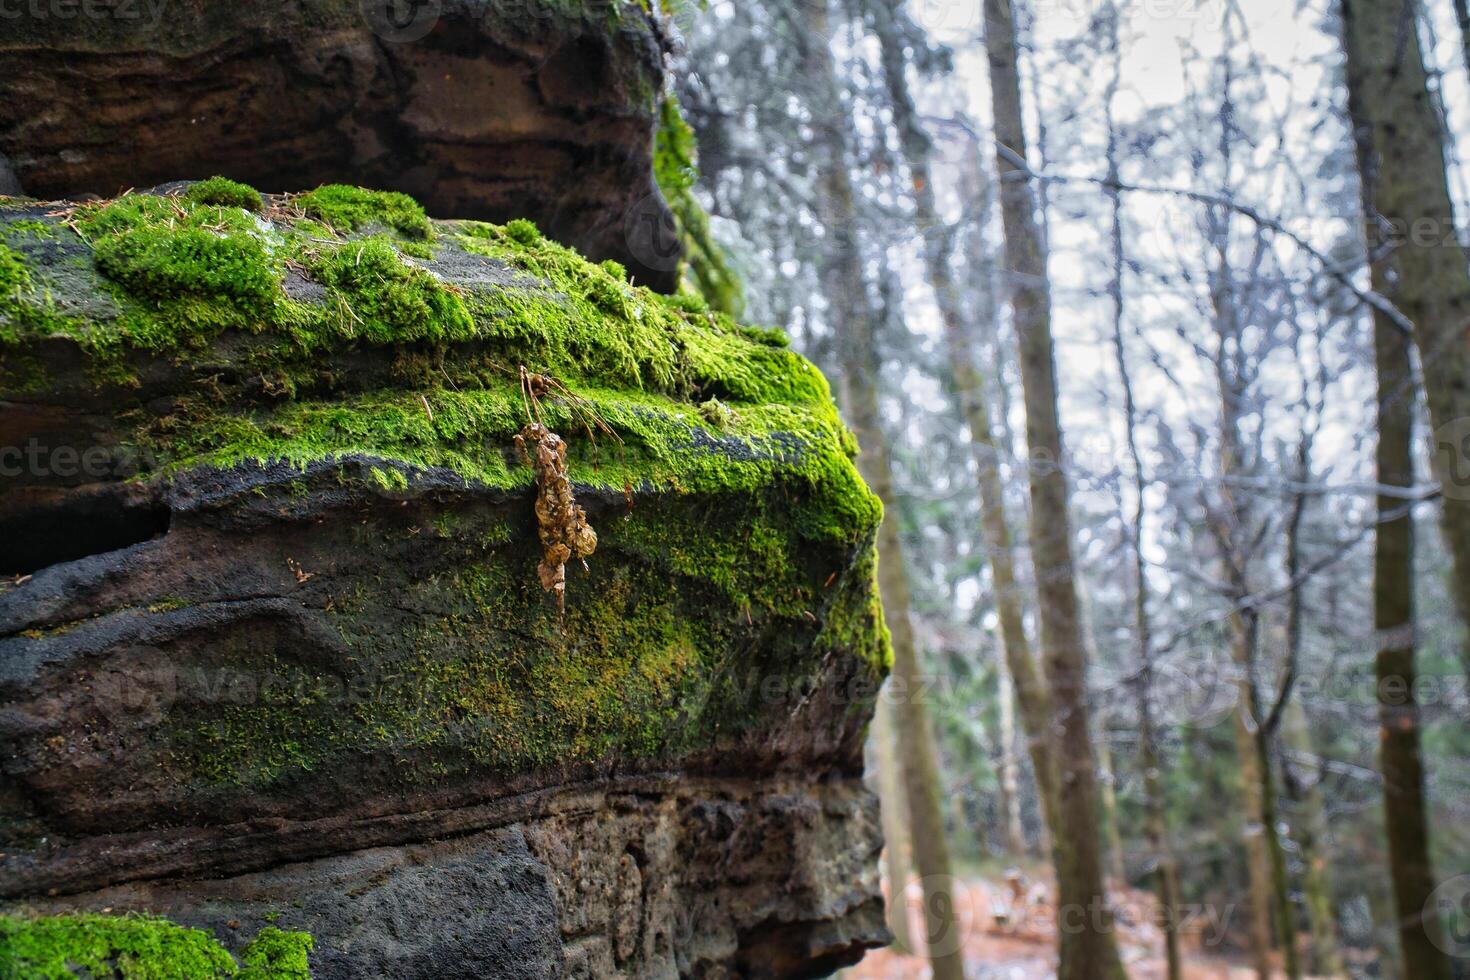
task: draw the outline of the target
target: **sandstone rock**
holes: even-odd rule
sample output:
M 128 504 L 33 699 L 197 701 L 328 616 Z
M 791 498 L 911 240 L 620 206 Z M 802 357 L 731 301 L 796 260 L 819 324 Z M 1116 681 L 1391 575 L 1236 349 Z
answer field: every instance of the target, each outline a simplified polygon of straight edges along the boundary
M 268 927 L 311 933 L 314 976 L 819 975 L 883 941 L 875 805 L 860 785 L 862 736 L 888 655 L 872 580 L 878 504 L 860 481 L 824 380 L 774 332 L 740 327 L 689 297 L 660 297 L 542 237 L 529 222 L 428 221 L 411 199 L 338 187 L 282 197 L 217 180 L 72 207 L 0 200 L 0 542 L 0 894 L 22 918 L 0 919 L 0 937 L 45 912 L 139 910 L 208 930 L 233 952 Z M 564 613 L 541 585 L 535 478 L 514 439 L 536 417 L 567 442 L 571 485 L 599 540 L 585 567 L 568 563 Z
M 669 212 L 652 181 L 652 139 L 664 75 L 662 15 L 630 0 L 314 0 L 281 4 L 62 1 L 16 7 L 0 31 L 0 154 L 9 156 L 20 185 L 39 198 L 114 193 L 171 179 L 223 173 L 270 190 L 288 191 L 337 180 L 409 192 L 439 216 L 500 221 L 527 216 L 557 239 L 596 259 L 617 258 L 643 283 L 669 292 L 677 280 L 677 244 Z

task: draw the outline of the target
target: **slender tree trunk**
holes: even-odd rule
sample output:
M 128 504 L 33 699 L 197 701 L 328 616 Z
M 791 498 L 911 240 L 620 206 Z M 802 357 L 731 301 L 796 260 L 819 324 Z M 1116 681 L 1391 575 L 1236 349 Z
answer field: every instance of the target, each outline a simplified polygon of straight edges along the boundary
M 1022 817 L 1019 770 L 1016 753 L 1015 716 L 1014 696 L 1009 675 L 1002 664 L 998 679 L 999 707 L 1002 751 L 1001 777 L 1000 782 L 1008 853 L 1013 856 L 1022 856 L 1028 851 Z
M 1234 730 L 1246 822 L 1245 837 L 1251 904 L 1254 967 L 1263 979 L 1269 977 L 1273 927 L 1281 942 L 1286 973 L 1293 980 L 1300 976 L 1284 856 L 1276 820 L 1276 795 L 1272 771 L 1269 733 L 1265 728 L 1256 676 L 1259 617 L 1245 601 L 1251 595 L 1255 521 L 1249 501 L 1236 499 L 1228 478 L 1249 473 L 1241 425 L 1250 385 L 1234 267 L 1231 256 L 1231 213 L 1214 207 L 1207 212 L 1215 264 L 1210 270 L 1210 292 L 1216 340 L 1213 365 L 1220 402 L 1219 451 L 1221 482 L 1213 515 L 1213 531 L 1231 590 L 1230 648 L 1240 691 L 1234 711 Z M 1218 148 L 1224 172 L 1222 189 L 1227 196 L 1231 191 L 1234 114 L 1231 66 L 1227 43 L 1219 118 Z
M 1105 861 L 1106 873 L 1112 877 L 1119 888 L 1127 887 L 1126 865 L 1118 815 L 1114 765 L 1107 730 L 1103 729 L 1099 733 L 1097 740 L 1101 800 L 1105 832 L 1106 854 Z
M 954 881 L 940 797 L 937 754 L 925 706 L 918 694 L 924 687 L 909 613 L 910 595 L 897 523 L 888 447 L 880 429 L 876 392 L 867 371 L 857 371 L 850 362 L 845 369 L 850 419 L 863 447 L 858 462 L 871 489 L 884 501 L 887 514 L 881 526 L 879 540 L 879 586 L 894 653 L 893 674 L 889 696 L 893 698 L 895 729 L 904 754 L 903 781 L 910 822 L 910 841 L 923 892 L 925 941 L 935 980 L 963 980 L 962 947 L 955 914 Z
M 1334 908 L 1329 877 L 1327 824 L 1316 779 L 1305 785 L 1283 778 L 1283 785 L 1291 792 L 1301 818 L 1296 838 L 1303 862 L 1302 888 L 1309 929 L 1312 973 L 1335 976 L 1343 974 L 1345 967 L 1339 952 Z M 1312 752 L 1305 711 L 1299 702 L 1292 698 L 1292 686 L 1300 664 L 1303 616 L 1303 590 L 1298 584 L 1289 590 L 1286 629 L 1285 680 L 1278 705 L 1274 707 L 1267 725 L 1280 724 L 1282 738 L 1289 749 Z M 1295 498 L 1286 524 L 1285 571 L 1288 582 L 1296 582 L 1301 570 L 1301 528 L 1308 497 L 1299 493 Z M 1304 433 L 1298 448 L 1297 480 L 1302 484 L 1310 482 L 1313 433 Z M 1287 775 L 1289 766 L 1283 758 L 1282 773 Z
M 1111 980 L 1124 977 L 1104 886 L 1099 852 L 1096 771 L 1087 700 L 1087 665 L 1073 561 L 1067 479 L 1065 475 L 1045 252 L 1036 220 L 1034 190 L 1025 175 L 1026 144 L 1017 65 L 1016 25 L 1010 0 L 984 0 L 985 30 L 993 108 L 1007 265 L 1012 277 L 1011 303 L 1017 335 L 1026 412 L 1027 441 L 1032 460 L 1030 479 L 1032 552 L 1037 581 L 1040 630 L 1057 736 L 1055 762 L 1058 822 L 1053 844 L 1057 869 L 1060 948 L 1058 980 Z
M 993 588 L 1007 670 L 1013 681 L 1045 821 L 1054 828 L 1056 817 L 1049 699 L 1024 629 L 1024 593 L 1017 580 L 1015 552 L 1000 476 L 999 455 L 990 417 L 986 378 L 977 367 L 978 361 L 949 259 L 948 238 L 938 216 L 930 164 L 931 144 L 920 126 L 906 79 L 907 58 L 891 18 L 903 15 L 879 3 L 878 37 L 894 121 L 911 175 L 916 224 L 924 238 L 925 269 L 940 311 L 956 394 L 969 430 L 970 447 L 976 466 L 984 536 L 991 565 Z M 983 222 L 988 214 L 989 194 L 977 171 L 965 174 L 965 186 Z
M 1240 787 L 1245 819 L 1245 840 L 1251 917 L 1250 924 L 1252 964 L 1261 980 L 1268 980 L 1271 976 L 1272 925 L 1271 912 L 1271 878 L 1261 795 L 1262 780 L 1253 721 L 1248 705 L 1249 699 L 1243 683 L 1234 713 L 1234 734 L 1240 769 Z M 1242 655 L 1237 652 L 1247 641 L 1243 638 L 1247 627 L 1236 622 L 1245 618 L 1237 614 L 1232 617 L 1232 655 L 1237 665 L 1242 664 Z
M 1470 417 L 1470 390 L 1465 323 L 1470 311 L 1470 283 L 1464 252 L 1452 238 L 1453 223 L 1439 125 L 1427 88 L 1412 3 L 1377 0 L 1342 0 L 1349 115 L 1353 124 L 1373 288 L 1391 297 L 1414 326 L 1431 420 L 1437 428 L 1435 467 L 1443 489 L 1443 525 L 1451 550 L 1462 613 L 1470 610 L 1470 497 L 1460 476 L 1465 460 L 1463 437 L 1439 438 Z M 1429 835 L 1414 687 L 1413 521 L 1411 507 L 1395 497 L 1379 495 L 1373 591 L 1381 722 L 1380 749 L 1391 882 L 1405 977 L 1415 980 L 1444 980 L 1452 974 L 1449 960 L 1436 941 L 1440 922 L 1423 912 L 1435 884 L 1429 853 Z M 1388 317 L 1374 311 L 1373 333 L 1377 375 L 1377 480 L 1381 485 L 1412 486 L 1414 479 L 1412 452 L 1414 395 L 1410 341 Z M 1427 245 L 1411 237 L 1390 251 L 1376 248 L 1385 221 L 1429 219 L 1446 233 Z
M 910 616 L 910 592 L 897 523 L 890 452 L 880 422 L 876 375 L 877 356 L 874 324 L 862 268 L 856 204 L 850 178 L 846 123 L 836 71 L 827 38 L 827 10 L 824 3 L 806 4 L 803 75 L 816 104 L 821 146 L 825 156 L 820 188 L 825 226 L 832 238 L 821 260 L 840 351 L 848 417 L 862 448 L 857 464 L 869 485 L 885 504 L 886 516 L 879 530 L 879 585 L 894 658 L 890 695 L 894 702 L 894 722 L 904 761 L 902 769 L 911 833 L 912 853 L 924 893 L 925 941 L 935 980 L 963 980 L 962 949 L 955 914 L 954 881 L 940 798 L 937 754 L 925 706 L 917 694 L 924 688 Z
M 1117 133 L 1112 109 L 1120 78 L 1121 56 L 1118 47 L 1118 11 L 1114 7 L 1109 27 L 1114 69 L 1105 104 L 1107 127 L 1106 159 L 1110 181 L 1110 237 L 1113 265 L 1110 287 L 1113 310 L 1113 347 L 1123 394 L 1125 442 L 1133 472 L 1134 509 L 1131 520 L 1125 521 L 1133 563 L 1135 640 L 1139 669 L 1135 688 L 1138 718 L 1139 762 L 1143 777 L 1146 837 L 1152 862 L 1164 936 L 1168 980 L 1182 980 L 1182 960 L 1178 930 L 1179 885 L 1177 861 L 1170 841 L 1162 786 L 1166 775 L 1153 714 L 1153 645 L 1143 541 L 1147 507 L 1144 471 L 1137 441 L 1138 413 L 1124 339 L 1124 275 L 1126 266 L 1123 227 L 1123 199 L 1116 186 L 1121 177 Z
M 1358 141 L 1360 173 L 1364 182 L 1369 250 L 1389 274 L 1375 281 L 1411 323 L 1423 370 L 1426 399 L 1434 428 L 1432 465 L 1443 490 L 1442 527 L 1453 565 L 1453 591 L 1463 619 L 1470 624 L 1470 383 L 1470 340 L 1465 331 L 1470 315 L 1470 279 L 1466 255 L 1457 238 L 1446 171 L 1442 129 L 1427 82 L 1415 19 L 1416 5 L 1408 0 L 1341 0 L 1343 35 L 1351 113 Z M 1461 645 L 1462 658 L 1470 671 L 1470 650 Z
M 888 925 L 894 936 L 894 947 L 903 953 L 911 952 L 914 948 L 910 932 L 906 893 L 910 867 L 908 851 L 910 841 L 901 767 L 896 752 L 892 702 L 888 697 L 880 697 L 876 707 L 873 729 L 878 769 L 881 816 L 885 841 L 883 869 L 888 885 L 889 902 L 887 908 Z
M 1270 735 L 1262 726 L 1259 720 L 1265 716 L 1259 701 L 1255 705 L 1254 716 L 1257 720 L 1256 745 L 1260 761 L 1262 811 L 1270 870 L 1275 919 L 1283 951 L 1284 966 L 1289 980 L 1299 980 L 1301 972 L 1296 923 L 1285 856 L 1285 847 L 1280 835 L 1279 800 L 1274 772 Z
M 1380 754 L 1391 877 L 1406 976 L 1419 980 L 1447 980 L 1451 974 L 1449 959 L 1435 941 L 1439 923 L 1435 917 L 1423 915 L 1435 883 L 1429 852 L 1429 830 L 1419 738 L 1419 714 L 1414 698 L 1415 664 L 1413 581 L 1413 529 L 1411 508 L 1398 498 L 1380 495 L 1374 562 L 1374 616 L 1378 647 L 1376 662 L 1381 723 Z M 1374 331 L 1378 378 L 1378 420 L 1377 481 L 1385 486 L 1410 486 L 1413 482 L 1412 441 L 1413 404 L 1408 340 L 1390 324 L 1377 324 Z
M 1303 891 L 1310 920 L 1312 944 L 1312 973 L 1325 976 L 1343 976 L 1346 968 L 1341 955 L 1330 880 L 1329 831 L 1320 788 L 1315 780 L 1301 785 L 1295 799 L 1305 830 L 1299 840 L 1304 862 Z M 1308 729 L 1305 711 L 1299 702 L 1293 701 L 1285 707 L 1283 734 L 1286 744 L 1295 752 L 1313 753 L 1314 749 Z

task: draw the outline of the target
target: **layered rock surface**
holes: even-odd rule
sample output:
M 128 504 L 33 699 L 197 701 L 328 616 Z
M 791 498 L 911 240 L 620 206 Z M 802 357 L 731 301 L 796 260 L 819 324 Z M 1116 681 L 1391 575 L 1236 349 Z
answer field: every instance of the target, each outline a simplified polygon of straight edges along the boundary
M 15 5 L 0 23 L 0 193 L 8 193 L 7 168 L 27 193 L 41 197 L 114 193 L 173 179 L 223 173 L 265 189 L 287 191 L 337 180 L 409 192 L 438 216 L 499 221 L 528 216 L 554 238 L 596 259 L 617 258 L 643 283 L 669 291 L 676 281 L 677 248 L 667 207 L 654 188 L 651 141 L 663 80 L 664 18 L 659 8 L 630 0 L 319 0 L 273 4 L 170 2 L 159 0 L 58 1 Z
M 852 445 L 819 374 L 775 333 L 737 326 L 690 296 L 660 297 L 546 239 L 528 222 L 428 221 L 411 199 L 341 187 L 263 199 L 242 185 L 213 180 L 83 205 L 0 200 L 0 537 L 5 543 L 0 608 L 0 895 L 21 918 L 0 921 L 0 941 L 41 912 L 138 910 L 206 929 L 233 952 L 265 928 L 310 932 L 314 976 L 815 975 L 883 940 L 875 807 L 861 786 L 861 738 L 888 655 L 872 578 L 878 506 L 851 466 Z M 547 544 L 533 469 L 515 441 L 535 419 L 567 441 L 571 486 L 599 539 L 585 566 L 568 564 L 564 611 L 538 579 Z

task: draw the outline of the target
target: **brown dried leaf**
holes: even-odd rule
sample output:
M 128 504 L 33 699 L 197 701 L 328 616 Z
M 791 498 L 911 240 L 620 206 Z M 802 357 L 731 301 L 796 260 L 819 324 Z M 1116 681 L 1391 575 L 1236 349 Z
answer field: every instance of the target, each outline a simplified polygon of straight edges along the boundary
M 584 560 L 595 551 L 598 536 L 588 522 L 583 508 L 576 502 L 567 471 L 567 451 L 565 441 L 537 421 L 526 424 L 514 441 L 536 473 L 537 495 L 534 507 L 543 554 L 537 570 L 543 590 L 555 592 L 559 611 L 564 612 L 565 590 L 565 564 L 573 555 Z

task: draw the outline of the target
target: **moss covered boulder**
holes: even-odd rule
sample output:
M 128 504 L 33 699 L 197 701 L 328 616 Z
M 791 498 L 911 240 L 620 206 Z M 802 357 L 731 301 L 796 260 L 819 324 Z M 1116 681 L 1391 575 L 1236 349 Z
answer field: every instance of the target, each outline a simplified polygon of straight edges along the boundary
M 883 938 L 873 803 L 861 787 L 861 739 L 888 656 L 873 580 L 878 502 L 859 480 L 824 379 L 774 331 L 738 326 L 692 296 L 661 297 L 545 238 L 531 222 L 430 221 L 411 198 L 336 185 L 280 197 L 216 179 L 82 204 L 0 199 L 0 481 L 0 890 L 20 918 L 70 910 L 158 912 L 213 932 L 234 952 L 268 924 L 313 935 L 312 968 L 320 976 L 800 974 L 846 962 Z
M 221 172 L 270 190 L 288 191 L 333 181 L 365 183 L 411 193 L 438 216 L 500 221 L 529 216 L 551 235 L 596 259 L 618 259 L 644 283 L 671 290 L 676 279 L 677 241 L 660 238 L 673 219 L 654 186 L 652 152 L 664 72 L 668 14 L 656 0 L 312 0 L 260 4 L 113 0 L 61 0 L 7 7 L 0 32 L 0 194 L 11 171 L 26 193 L 42 197 L 113 195 L 127 188 Z

